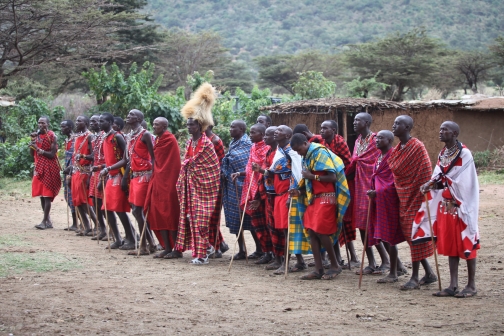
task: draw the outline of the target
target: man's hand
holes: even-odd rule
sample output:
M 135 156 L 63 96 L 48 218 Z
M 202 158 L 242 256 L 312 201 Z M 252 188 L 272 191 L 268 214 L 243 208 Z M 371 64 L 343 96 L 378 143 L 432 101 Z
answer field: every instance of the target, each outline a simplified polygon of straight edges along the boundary
M 240 175 L 240 173 L 238 172 L 234 173 L 232 173 L 231 176 L 232 181 L 234 182 Z
M 127 193 L 128 191 L 128 179 L 124 177 L 123 176 L 121 183 L 121 188 L 123 192 Z
M 261 170 L 261 168 L 257 163 L 253 162 L 252 165 L 252 170 L 255 172 L 260 172 Z
M 101 170 L 100 173 L 100 177 L 104 177 L 108 172 L 108 170 L 109 169 L 105 168 Z
M 434 184 L 434 182 L 433 181 L 429 181 L 420 187 L 420 191 L 421 193 L 426 194 L 429 190 L 433 188 Z
M 376 191 L 374 190 L 368 190 L 367 192 L 367 196 L 372 199 L 376 197 Z
M 36 141 L 34 140 L 36 139 L 38 134 L 36 133 L 38 132 L 32 132 L 30 135 L 32 141 Z
M 37 154 L 42 155 L 45 151 L 39 148 L 37 148 Z
M 301 195 L 301 191 L 296 189 L 293 189 L 289 190 L 289 195 L 292 197 L 299 197 Z
M 100 170 L 101 167 L 99 166 L 93 166 L 92 168 L 92 172 L 96 172 Z
M 248 208 L 251 210 L 257 210 L 260 205 L 260 201 L 258 200 L 253 200 L 249 202 L 249 204 Z
M 314 180 L 315 179 L 315 175 L 310 172 L 306 170 L 303 170 L 302 173 L 303 178 L 311 180 Z
M 309 131 L 303 131 L 303 133 L 307 138 L 308 140 L 312 138 L 314 135 Z

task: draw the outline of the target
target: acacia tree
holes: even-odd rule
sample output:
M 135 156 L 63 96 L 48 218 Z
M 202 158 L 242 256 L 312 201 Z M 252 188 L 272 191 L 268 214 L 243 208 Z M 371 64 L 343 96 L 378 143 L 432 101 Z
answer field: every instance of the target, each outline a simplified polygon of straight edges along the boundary
M 347 63 L 363 78 L 371 78 L 378 72 L 377 80 L 391 86 L 385 91 L 390 94 L 389 99 L 400 101 L 409 90 L 427 85 L 439 69 L 437 59 L 443 56 L 445 50 L 438 40 L 427 36 L 425 29 L 415 29 L 404 34 L 396 33 L 377 41 L 349 46 L 349 50 L 345 54 Z
M 336 87 L 335 83 L 327 79 L 323 76 L 322 72 L 312 71 L 306 71 L 308 72 L 299 73 L 299 80 L 293 85 L 293 89 L 296 95 L 297 95 L 302 99 L 310 99 L 330 97 L 334 94 Z
M 490 46 L 490 49 L 497 58 L 498 60 L 499 65 L 504 66 L 504 37 L 502 36 L 501 36 L 496 39 L 494 44 Z
M 474 93 L 478 93 L 478 82 L 487 79 L 489 74 L 489 70 L 495 67 L 496 63 L 492 55 L 478 51 L 471 51 L 467 52 L 459 52 L 455 59 L 454 66 L 458 73 L 464 76 L 466 87 L 470 88 Z
M 127 28 L 126 21 L 135 19 L 137 15 L 127 11 L 118 12 L 111 10 L 118 5 L 105 0 L 0 0 L 0 88 L 4 88 L 10 79 L 28 70 L 45 68 L 52 66 L 59 68 L 74 66 L 88 66 L 95 62 L 100 60 L 117 58 L 129 54 L 139 48 L 117 50 L 119 42 L 114 38 L 119 30 Z

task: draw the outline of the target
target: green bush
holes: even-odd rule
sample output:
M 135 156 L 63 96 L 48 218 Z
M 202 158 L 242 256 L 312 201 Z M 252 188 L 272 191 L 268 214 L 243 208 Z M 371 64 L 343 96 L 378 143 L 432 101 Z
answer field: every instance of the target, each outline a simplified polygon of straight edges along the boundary
M 473 152 L 473 156 L 476 168 L 481 168 L 488 167 L 490 162 L 491 152 L 492 151 L 487 150 L 485 151 L 479 151 Z
M 20 179 L 31 178 L 34 164 L 33 162 L 33 158 L 30 154 L 28 145 L 30 141 L 30 137 L 25 137 L 20 139 L 15 144 L 5 143 L 0 143 L 0 160 L 3 163 L 0 167 L 0 177 L 14 177 Z

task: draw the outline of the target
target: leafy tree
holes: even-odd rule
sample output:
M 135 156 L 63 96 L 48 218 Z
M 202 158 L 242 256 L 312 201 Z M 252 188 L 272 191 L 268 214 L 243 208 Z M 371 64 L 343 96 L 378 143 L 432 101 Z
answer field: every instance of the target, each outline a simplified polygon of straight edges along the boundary
M 349 82 L 345 83 L 345 85 L 347 92 L 350 97 L 361 98 L 368 98 L 369 94 L 374 91 L 379 90 L 384 90 L 390 85 L 376 81 L 376 77 L 378 73 L 375 76 L 369 79 L 360 79 L 360 76 L 353 80 Z
M 495 67 L 496 63 L 492 55 L 478 51 L 471 51 L 469 52 L 459 52 L 455 59 L 454 65 L 456 70 L 465 77 L 465 85 L 473 91 L 473 93 L 478 93 L 478 82 L 487 79 L 489 74 L 489 70 Z
M 299 74 L 299 79 L 293 86 L 293 90 L 295 94 L 299 96 L 303 99 L 309 99 L 329 97 L 333 95 L 335 91 L 336 87 L 335 83 L 326 79 L 321 72 L 312 71 L 308 71 Z
M 187 76 L 186 82 L 189 87 L 191 88 L 192 92 L 195 92 L 203 83 L 207 82 L 211 82 L 214 76 L 214 74 L 212 70 L 208 70 L 203 76 L 200 75 L 198 71 L 196 71 L 192 74 Z
M 377 80 L 389 85 L 386 91 L 390 94 L 389 99 L 400 101 L 411 88 L 418 88 L 430 84 L 433 77 L 438 70 L 437 59 L 443 56 L 445 51 L 439 40 L 429 37 L 424 29 L 414 29 L 404 34 L 396 33 L 388 36 L 378 41 L 349 46 L 349 50 L 345 52 L 346 59 L 349 65 L 363 78 L 371 78 L 378 72 Z
M 252 90 L 254 81 L 252 71 L 246 63 L 242 61 L 235 61 L 233 62 L 226 62 L 226 64 L 216 70 L 216 74 L 214 84 L 218 87 L 220 91 L 229 91 L 232 93 L 234 93 L 238 87 L 248 92 Z
M 238 101 L 237 115 L 246 122 L 248 126 L 255 124 L 258 116 L 266 112 L 260 110 L 261 107 L 271 105 L 272 103 L 271 97 L 271 93 L 269 89 L 260 90 L 256 84 L 249 95 L 239 88 L 236 89 L 236 94 Z
M 497 58 L 498 59 L 498 63 L 502 66 L 504 66 L 504 36 L 500 36 L 496 39 L 494 44 L 490 46 L 490 49 Z
M 36 81 L 24 76 L 19 76 L 9 81 L 9 82 L 6 88 L 0 90 L 0 95 L 5 95 L 15 97 L 18 101 L 26 98 L 29 96 L 36 98 L 43 98 L 49 96 L 49 89 L 44 85 Z
M 138 16 L 124 11 L 117 13 L 111 10 L 105 13 L 104 8 L 112 9 L 116 5 L 105 0 L 0 0 L 0 88 L 5 88 L 10 79 L 28 70 L 34 70 L 51 65 L 57 68 L 91 65 L 95 60 L 108 59 L 131 53 L 127 48 L 121 51 L 117 50 L 118 41 L 114 39 L 116 30 L 127 28 L 124 20 L 133 20 Z

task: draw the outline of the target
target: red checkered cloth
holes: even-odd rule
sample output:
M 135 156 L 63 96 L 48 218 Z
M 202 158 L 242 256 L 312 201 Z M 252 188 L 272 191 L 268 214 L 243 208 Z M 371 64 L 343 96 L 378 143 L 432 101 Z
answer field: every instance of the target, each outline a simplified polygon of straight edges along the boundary
M 210 218 L 214 210 L 218 196 L 220 171 L 218 158 L 211 141 L 203 133 L 193 154 L 190 150 L 192 140 L 189 141 L 186 150 L 186 155 L 181 167 L 180 174 L 177 183 L 177 192 L 180 205 L 180 216 L 177 239 L 175 249 L 182 252 L 186 250 L 192 250 L 192 254 L 194 258 L 205 258 L 207 254 L 207 249 L 209 246 L 209 224 Z
M 265 200 L 260 200 L 260 205 L 255 211 L 251 211 L 251 220 L 254 231 L 260 243 L 263 252 L 272 252 L 273 250 L 271 237 L 270 232 L 267 225 L 265 204 Z
M 335 154 L 342 159 L 343 163 L 346 168 L 350 164 L 352 156 L 350 152 L 349 148 L 346 142 L 342 136 L 335 134 L 333 141 L 331 143 L 327 143 L 320 135 L 314 135 L 308 142 L 317 142 L 329 149 Z
M 345 175 L 348 176 L 354 175 L 354 188 L 351 195 L 352 202 L 351 213 L 351 219 L 355 228 L 365 230 L 366 226 L 369 203 L 369 199 L 367 196 L 367 191 L 371 189 L 371 179 L 375 163 L 381 152 L 376 148 L 375 133 L 372 133 L 369 139 L 367 147 L 359 156 L 357 152 L 361 138 L 360 134 L 356 141 L 351 162 L 345 169 Z
M 419 261 L 433 255 L 433 246 L 431 241 L 415 245 L 411 245 L 412 228 L 415 217 L 422 203 L 424 197 L 420 191 L 420 187 L 431 179 L 432 169 L 430 159 L 427 151 L 423 143 L 415 138 L 411 138 L 402 149 L 400 143 L 394 148 L 388 160 L 389 165 L 393 173 L 396 187 L 400 203 L 400 222 L 404 237 L 410 245 L 412 261 Z
M 272 250 L 275 256 L 284 256 L 285 252 L 285 248 L 286 240 L 285 231 L 283 230 L 275 229 L 274 216 L 274 204 L 276 196 L 271 194 L 267 194 L 266 204 L 266 215 L 267 227 L 269 231 L 271 239 L 272 245 Z
M 223 143 L 221 139 L 219 137 L 217 144 L 214 144 L 214 149 L 219 161 L 220 164 L 225 156 L 225 151 Z M 216 135 L 214 134 L 211 135 L 213 136 L 209 139 L 212 141 Z
M 220 229 L 220 225 L 222 206 L 222 186 L 219 186 L 219 191 L 215 207 L 210 219 L 209 226 L 209 240 L 210 244 L 218 249 L 220 245 L 224 240 L 222 233 Z M 217 242 L 216 240 L 217 237 Z
M 57 155 L 56 155 L 51 159 L 43 155 L 39 155 L 35 150 L 34 155 L 35 165 L 34 174 L 38 179 L 51 193 L 51 203 L 59 193 L 61 186 L 60 167 L 59 167 Z M 38 148 L 50 153 L 52 144 L 57 141 L 56 135 L 50 130 L 45 134 L 38 135 L 35 141 Z M 56 144 L 56 151 L 57 149 L 57 142 Z
M 264 141 L 260 141 L 260 142 L 252 144 L 250 151 L 249 159 L 245 168 L 246 176 L 244 182 L 244 187 L 242 191 L 241 196 L 240 207 L 244 209 L 246 199 L 248 203 L 256 198 L 259 186 L 262 182 L 262 176 L 259 172 L 254 172 L 253 180 L 251 185 L 252 169 L 252 164 L 255 163 L 259 165 L 259 166 L 263 166 L 265 162 L 267 153 L 269 152 L 270 148 Z M 246 213 L 252 216 L 253 211 L 248 208 L 244 210 Z M 249 185 L 250 186 L 250 190 L 248 194 L 247 193 Z

